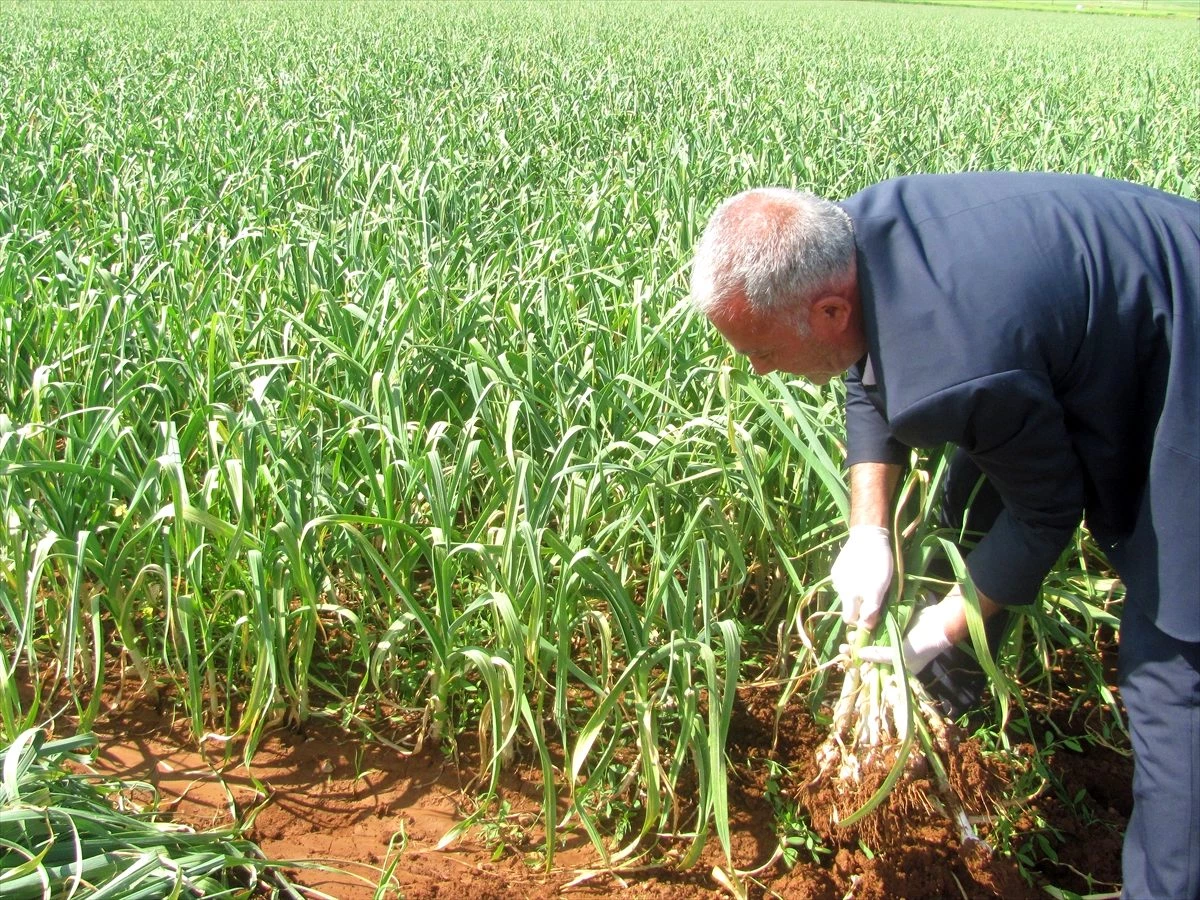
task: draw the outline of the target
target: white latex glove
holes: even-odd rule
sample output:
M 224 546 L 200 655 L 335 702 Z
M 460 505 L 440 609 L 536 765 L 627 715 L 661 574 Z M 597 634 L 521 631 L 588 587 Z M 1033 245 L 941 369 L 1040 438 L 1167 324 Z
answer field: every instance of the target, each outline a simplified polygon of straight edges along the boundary
M 948 596 L 937 604 L 923 608 L 916 615 L 903 640 L 902 651 L 905 664 L 910 674 L 917 674 L 926 668 L 932 660 L 950 647 L 951 643 L 945 632 L 946 621 L 953 612 L 955 605 L 961 602 L 957 596 Z M 892 660 L 892 650 L 884 646 L 875 645 L 861 648 L 858 653 L 859 658 L 876 663 L 890 664 Z
M 843 622 L 848 626 L 859 625 L 869 628 L 874 626 L 882 608 L 885 595 L 893 575 L 893 553 L 888 529 L 870 525 L 857 525 L 850 528 L 848 537 L 831 570 L 832 582 L 841 602 Z

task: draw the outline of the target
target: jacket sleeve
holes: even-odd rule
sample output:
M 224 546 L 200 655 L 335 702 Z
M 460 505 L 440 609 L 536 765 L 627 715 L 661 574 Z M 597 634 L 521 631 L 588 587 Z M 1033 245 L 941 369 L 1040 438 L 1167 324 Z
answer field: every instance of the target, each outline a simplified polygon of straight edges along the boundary
M 1005 507 L 993 526 L 967 558 L 967 567 L 976 586 L 993 600 L 1006 606 L 1034 602 L 1046 575 L 1058 559 L 1082 518 L 1084 487 L 1081 467 L 1066 429 L 1064 413 L 1045 374 L 1018 370 L 984 376 L 943 390 L 925 398 L 892 419 L 893 430 L 900 439 L 923 447 L 951 441 L 967 451 L 1001 496 Z
M 845 408 L 847 441 L 846 465 L 852 465 L 865 462 L 888 463 L 903 465 L 909 461 L 910 449 L 895 439 L 886 420 L 868 395 L 868 390 L 862 383 L 862 362 L 847 371 L 845 378 L 846 392 Z

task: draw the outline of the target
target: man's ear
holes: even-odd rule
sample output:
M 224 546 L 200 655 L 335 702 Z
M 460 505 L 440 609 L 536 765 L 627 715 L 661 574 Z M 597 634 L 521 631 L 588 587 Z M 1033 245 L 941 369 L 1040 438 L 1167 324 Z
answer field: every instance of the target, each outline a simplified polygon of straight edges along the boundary
M 809 332 L 821 340 L 829 340 L 841 336 L 850 325 L 852 314 L 852 305 L 848 298 L 835 294 L 827 294 L 817 298 L 809 306 Z

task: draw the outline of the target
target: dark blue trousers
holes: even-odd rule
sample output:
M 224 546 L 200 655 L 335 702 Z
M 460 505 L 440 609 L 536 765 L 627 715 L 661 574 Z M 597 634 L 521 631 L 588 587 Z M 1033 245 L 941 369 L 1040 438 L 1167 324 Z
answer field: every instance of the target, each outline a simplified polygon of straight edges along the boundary
M 1120 626 L 1120 691 L 1128 716 L 1135 763 L 1133 788 L 1134 808 L 1124 836 L 1122 900 L 1200 900 L 1200 643 L 1182 642 L 1162 632 L 1147 617 L 1127 607 Z M 1003 505 L 998 495 L 963 451 L 957 449 L 951 459 L 943 494 L 942 525 L 976 534 L 988 531 Z M 964 651 L 954 647 L 931 665 L 932 692 L 956 715 L 971 707 L 982 691 L 983 681 L 977 665 L 972 672 Z M 994 641 L 993 623 L 1009 614 L 1000 612 L 989 624 L 989 641 Z
M 1122 900 L 1200 900 L 1200 643 L 1184 642 L 1165 634 L 1143 615 L 1130 609 L 1122 618 L 1120 640 L 1120 692 L 1128 714 L 1135 761 L 1133 788 L 1134 808 L 1124 837 Z

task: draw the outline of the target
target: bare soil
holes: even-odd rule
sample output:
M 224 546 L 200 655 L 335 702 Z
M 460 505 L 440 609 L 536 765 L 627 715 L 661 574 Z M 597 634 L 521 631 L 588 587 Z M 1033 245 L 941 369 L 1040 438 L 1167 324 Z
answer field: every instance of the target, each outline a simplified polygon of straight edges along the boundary
M 728 865 L 714 838 L 699 865 L 681 873 L 664 861 L 614 873 L 600 870 L 595 852 L 582 833 L 560 841 L 553 869 L 545 871 L 538 851 L 540 790 L 534 770 L 515 764 L 502 789 L 508 815 L 440 850 L 437 843 L 473 808 L 478 768 L 465 753 L 456 761 L 436 747 L 408 756 L 317 719 L 301 730 L 278 728 L 262 743 L 250 769 L 241 763 L 239 749 L 207 741 L 199 753 L 184 724 L 134 698 L 103 716 L 93 729 L 100 741 L 96 770 L 154 786 L 163 815 L 199 828 L 250 822 L 247 833 L 270 858 L 297 861 L 287 872 L 292 881 L 340 900 L 374 897 L 383 869 L 395 861 L 390 886 L 378 896 L 413 898 L 710 897 L 725 894 L 712 870 Z M 1011 847 L 1039 849 L 1033 885 L 1022 878 L 1015 861 L 977 844 L 961 847 L 955 829 L 933 809 L 916 804 L 873 833 L 870 853 L 859 843 L 857 832 L 825 827 L 830 852 L 817 861 L 803 848 L 789 869 L 780 855 L 774 799 L 784 796 L 815 803 L 805 788 L 816 772 L 814 752 L 826 734 L 797 701 L 775 722 L 776 687 L 751 685 L 740 692 L 729 742 L 729 802 L 735 866 L 756 873 L 749 879 L 750 897 L 835 898 L 1035 897 L 1044 883 L 1082 893 L 1115 889 L 1120 880 L 1120 835 L 1130 811 L 1131 762 L 1124 753 L 1087 743 L 1079 753 L 1061 749 L 1049 757 L 1049 775 L 1063 790 L 1045 789 L 1024 804 L 1022 814 L 1007 817 Z M 1002 764 L 964 737 L 958 747 L 956 780 L 983 837 L 994 840 L 995 798 L 1019 773 L 1021 754 Z M 1066 692 L 1046 701 L 1046 719 L 1078 727 L 1081 715 Z M 655 859 L 669 861 L 680 849 L 662 840 Z M 784 765 L 784 774 L 771 783 L 767 759 Z M 1053 848 L 1058 863 L 1046 862 L 1045 845 Z M 1059 796 L 1079 798 L 1068 805 Z

